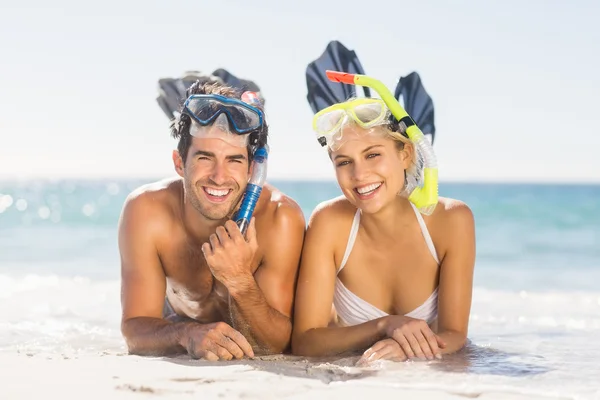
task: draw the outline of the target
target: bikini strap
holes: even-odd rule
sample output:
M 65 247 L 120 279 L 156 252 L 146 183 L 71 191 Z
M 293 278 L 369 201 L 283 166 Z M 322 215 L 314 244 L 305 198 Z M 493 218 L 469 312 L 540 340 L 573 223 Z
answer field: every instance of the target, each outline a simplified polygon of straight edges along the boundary
M 353 221 L 343 259 L 339 268 L 338 273 L 343 269 L 348 259 L 354 245 L 355 240 L 358 232 L 360 221 L 360 209 L 357 210 L 354 216 Z
M 427 227 L 423 218 L 421 214 L 417 208 L 413 203 L 410 203 L 415 213 L 427 246 L 436 262 L 439 266 L 439 260 L 434 244 Z

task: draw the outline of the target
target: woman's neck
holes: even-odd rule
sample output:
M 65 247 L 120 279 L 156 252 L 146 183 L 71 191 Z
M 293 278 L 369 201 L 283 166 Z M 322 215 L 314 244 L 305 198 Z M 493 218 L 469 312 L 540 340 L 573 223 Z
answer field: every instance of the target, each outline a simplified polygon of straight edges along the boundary
M 361 223 L 366 232 L 369 237 L 378 237 L 382 236 L 389 237 L 393 237 L 404 229 L 408 225 L 414 222 L 414 210 L 410 202 L 406 198 L 398 196 L 394 201 L 374 214 L 361 213 Z

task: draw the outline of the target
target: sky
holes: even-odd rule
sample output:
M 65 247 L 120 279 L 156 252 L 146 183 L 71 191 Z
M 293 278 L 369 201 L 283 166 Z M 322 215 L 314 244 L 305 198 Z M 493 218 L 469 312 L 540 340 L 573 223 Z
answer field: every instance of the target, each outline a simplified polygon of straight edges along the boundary
M 177 143 L 169 136 L 168 120 L 156 102 L 158 78 L 181 76 L 187 70 L 211 71 L 223 67 L 239 77 L 256 81 L 265 96 L 270 130 L 269 179 L 335 179 L 333 166 L 311 130 L 312 111 L 306 100 L 305 66 L 321 54 L 330 40 L 338 40 L 356 52 L 367 74 L 377 78 L 393 90 L 399 77 L 417 70 L 435 104 L 436 150 L 441 181 L 489 181 L 600 182 L 600 119 L 598 95 L 600 91 L 600 27 L 596 19 L 600 12 L 600 3 L 591 0 L 419 1 L 293 1 L 271 0 L 168 1 L 108 0 L 100 2 L 31 0 L 19 3 L 0 0 L 0 179 L 56 178 L 160 178 L 174 175 L 171 154 Z

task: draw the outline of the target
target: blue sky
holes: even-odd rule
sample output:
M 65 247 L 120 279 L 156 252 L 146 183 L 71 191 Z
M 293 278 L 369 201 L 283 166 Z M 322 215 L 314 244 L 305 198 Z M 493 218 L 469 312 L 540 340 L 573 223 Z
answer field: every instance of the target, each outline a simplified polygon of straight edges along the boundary
M 269 176 L 273 179 L 334 179 L 333 167 L 311 132 L 312 112 L 306 100 L 305 67 L 320 55 L 329 41 L 336 39 L 357 52 L 367 74 L 378 78 L 393 89 L 399 76 L 418 71 L 435 104 L 437 134 L 435 146 L 442 181 L 600 181 L 600 159 L 596 156 L 600 143 L 598 103 L 600 60 L 600 3 L 589 1 L 368 1 L 329 2 L 309 0 L 301 1 L 116 1 L 90 2 L 34 0 L 0 5 L 0 107 L 0 178 L 53 177 L 162 177 L 172 175 L 171 152 L 175 145 L 168 132 L 168 120 L 155 102 L 159 77 L 178 77 L 187 70 L 211 71 L 222 66 L 238 76 L 256 81 L 265 95 L 271 131 Z

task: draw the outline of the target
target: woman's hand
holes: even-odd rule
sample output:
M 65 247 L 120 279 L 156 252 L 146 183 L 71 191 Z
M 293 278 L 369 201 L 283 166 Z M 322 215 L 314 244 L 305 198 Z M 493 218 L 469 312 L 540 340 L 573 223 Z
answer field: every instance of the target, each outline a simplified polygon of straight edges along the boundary
M 364 352 L 362 356 L 356 364 L 358 366 L 365 366 L 370 363 L 379 360 L 387 360 L 400 362 L 405 361 L 408 357 L 397 341 L 391 338 L 388 338 L 377 342 L 370 348 Z
M 395 340 L 400 346 L 406 356 L 410 359 L 418 358 L 423 360 L 427 359 L 432 361 L 434 358 L 442 359 L 440 348 L 444 348 L 446 344 L 440 337 L 433 332 L 425 321 L 409 317 L 397 315 L 391 315 L 386 318 L 384 323 L 386 336 Z

